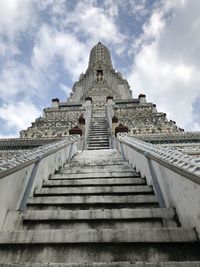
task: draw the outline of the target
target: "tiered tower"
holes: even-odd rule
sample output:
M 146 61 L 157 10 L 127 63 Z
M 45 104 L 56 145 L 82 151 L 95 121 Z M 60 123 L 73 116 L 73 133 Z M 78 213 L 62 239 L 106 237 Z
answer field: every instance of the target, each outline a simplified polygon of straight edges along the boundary
M 108 49 L 100 42 L 93 47 L 90 53 L 89 64 L 85 74 L 80 75 L 79 81 L 75 82 L 70 96 L 66 102 L 60 102 L 59 99 L 52 99 L 52 107 L 44 109 L 44 113 L 42 117 L 38 118 L 27 130 L 21 132 L 20 137 L 28 139 L 49 138 L 60 138 L 69 135 L 69 129 L 75 126 L 78 122 L 79 115 L 86 113 L 88 96 L 91 99 L 93 108 L 98 109 L 105 108 L 107 104 L 107 97 L 113 98 L 113 106 L 114 114 L 118 119 L 119 123 L 122 123 L 128 127 L 131 134 L 141 135 L 182 133 L 184 130 L 177 127 L 175 121 L 168 121 L 165 113 L 157 111 L 155 104 L 147 102 L 145 94 L 140 94 L 137 99 L 132 98 L 132 94 L 127 80 L 123 78 L 121 73 L 113 69 L 110 53 Z
M 9 267 L 82 267 L 100 266 L 105 267 L 143 267 L 147 266 L 172 267 L 200 267 L 200 167 L 199 163 L 200 147 L 200 133 L 186 132 L 178 127 L 174 121 L 168 121 L 165 113 L 158 112 L 155 104 L 146 101 L 146 96 L 141 93 L 137 98 L 133 98 L 128 82 L 113 68 L 109 49 L 99 42 L 91 51 L 87 70 L 74 85 L 69 98 L 63 103 L 57 98 L 52 100 L 52 106 L 44 109 L 43 116 L 35 120 L 27 130 L 21 131 L 20 138 L 6 139 L 0 141 L 0 266 Z

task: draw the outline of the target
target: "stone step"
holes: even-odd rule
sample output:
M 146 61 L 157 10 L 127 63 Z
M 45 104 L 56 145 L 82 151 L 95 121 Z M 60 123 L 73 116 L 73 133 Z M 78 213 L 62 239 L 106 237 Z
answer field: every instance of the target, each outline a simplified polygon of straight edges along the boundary
M 96 136 L 90 135 L 90 138 L 93 139 L 93 138 L 100 139 L 105 139 L 109 137 L 98 135 L 94 135 Z
M 137 178 L 109 178 L 103 179 L 105 178 L 100 179 L 92 178 L 94 179 L 89 178 L 91 179 L 78 179 L 72 180 L 74 179 L 64 180 L 52 180 L 44 181 L 43 183 L 43 187 L 65 187 L 72 186 L 76 187 L 85 186 L 97 186 L 105 185 L 103 186 L 110 185 L 116 185 L 120 186 L 129 185 L 142 185 L 146 184 L 146 183 L 145 179 Z
M 88 141 L 91 142 L 92 141 L 98 143 L 105 142 L 103 143 L 108 143 L 109 141 L 109 137 L 104 136 L 102 139 L 97 139 L 99 138 L 95 139 L 94 138 L 92 139 L 89 138 Z
M 98 143 L 98 141 L 103 141 L 107 143 L 109 142 L 109 137 L 104 136 L 102 139 L 93 139 L 95 138 L 91 139 L 89 137 L 88 142 L 92 141 L 96 141 L 94 142 Z
M 98 186 L 94 187 L 96 186 L 89 187 L 91 186 L 77 187 L 68 187 L 62 188 L 64 187 L 58 188 L 46 188 L 36 189 L 34 193 L 34 196 L 55 196 L 76 195 L 80 195 L 78 196 L 84 195 L 88 195 L 86 196 L 93 195 L 125 195 L 130 194 L 128 195 L 149 194 L 153 194 L 153 191 L 152 186 L 144 185 L 136 185 L 138 186 L 133 185 L 129 185 L 130 186 Z
M 70 243 L 36 244 L 35 242 L 28 244 L 19 244 L 14 246 L 9 244 L 0 246 L 0 255 L 1 253 L 0 263 L 5 267 L 4 263 L 18 263 L 22 267 L 24 263 L 33 263 L 28 267 L 39 267 L 34 265 L 37 263 L 42 264 L 38 266 L 43 266 L 44 262 L 48 267 L 64 267 L 62 266 L 79 267 L 96 266 L 127 267 L 127 265 L 116 265 L 116 263 L 125 261 L 130 263 L 137 267 L 136 263 L 140 263 L 139 267 L 148 267 L 149 265 L 144 265 L 147 261 L 155 265 L 150 265 L 150 267 L 172 266 L 175 267 L 178 265 L 159 265 L 163 261 L 167 262 L 171 261 L 182 262 L 187 262 L 187 264 L 193 261 L 200 261 L 199 248 L 197 243 L 189 242 L 188 244 L 182 243 L 143 243 L 145 244 L 132 242 L 133 243 L 83 243 Z M 189 267 L 193 266 L 193 265 L 182 265 Z M 99 265 L 103 262 L 103 265 Z M 75 263 L 75 265 L 71 264 Z
M 129 164 L 121 159 L 120 159 L 113 161 L 109 160 L 105 162 L 89 163 L 91 162 L 86 163 L 82 162 L 79 160 L 80 161 L 71 160 L 70 163 L 67 163 L 63 166 L 67 168 L 82 167 L 95 167 L 95 166 L 104 168 L 107 167 L 111 166 L 115 167 L 116 165 L 116 167 L 125 166 L 129 166 Z
M 101 137 L 105 139 L 108 139 L 109 137 L 108 133 L 107 133 L 93 132 L 95 133 L 90 133 L 89 136 L 89 141 L 91 136 L 96 138 L 97 137 Z
M 106 127 L 108 123 L 106 122 L 108 121 L 95 121 L 93 120 L 90 126 L 91 127 L 95 126 L 99 126 Z
M 88 166 L 95 165 L 99 166 L 110 165 L 119 165 L 127 164 L 125 165 L 129 164 L 121 159 L 123 158 L 114 159 L 110 158 L 109 160 L 107 157 L 105 157 L 98 161 L 96 161 L 96 158 L 88 158 L 90 157 L 81 158 L 77 159 L 77 157 L 70 161 L 70 166 L 75 166 L 73 165 L 80 166 Z M 86 150 L 84 151 L 91 152 L 102 152 L 100 151 L 90 151 Z M 110 149 L 108 150 L 104 150 L 104 152 L 109 151 Z
M 107 125 L 103 124 L 96 124 L 92 123 L 94 124 L 90 126 L 90 129 L 95 128 L 95 129 L 98 128 L 98 129 L 101 128 L 107 130 L 108 129 Z
M 97 230 L 108 229 L 127 229 L 150 228 L 148 229 L 155 228 L 162 228 L 163 226 L 163 221 L 161 218 L 147 219 L 137 219 L 119 220 L 121 219 L 115 220 L 80 220 L 37 220 L 39 221 L 25 220 L 23 222 L 23 228 L 16 228 L 10 230 L 44 230 L 42 229 L 49 230 L 59 229 L 68 230 L 88 230 L 93 229 Z
M 94 126 L 90 127 L 90 130 L 97 131 L 107 131 L 108 133 L 108 128 L 103 126 L 104 127 L 100 126 Z
M 108 147 L 109 147 L 109 142 L 105 142 L 101 143 L 98 142 L 94 143 L 90 143 L 89 141 L 89 145 L 88 143 L 89 147 L 105 147 L 103 146 Z
M 109 149 L 109 146 L 91 146 L 90 148 L 90 146 L 86 149 L 91 150 L 98 150 Z
M 97 139 L 99 140 L 90 139 L 89 138 L 88 143 L 97 144 L 109 144 L 109 138 L 104 138 L 106 139 L 100 139 L 102 140 Z
M 107 137 L 108 135 L 108 133 L 100 132 L 102 133 L 98 132 L 100 133 L 96 132 L 92 132 L 92 134 L 90 131 L 89 135 L 89 139 L 91 137 L 95 137 L 102 136 L 103 138 L 103 136 Z
M 108 131 L 98 131 L 90 130 L 89 135 L 89 136 L 102 135 L 108 135 Z
M 94 142 L 99 141 L 109 141 L 109 137 L 103 136 L 97 136 L 99 137 L 96 136 L 94 137 L 90 137 L 89 140 L 92 141 L 96 141 Z
M 64 167 L 60 169 L 60 173 L 65 174 L 70 173 L 68 174 L 77 173 L 90 173 L 99 172 L 97 173 L 106 172 L 123 172 L 121 173 L 133 171 L 134 173 L 134 169 L 132 167 L 125 165 L 126 166 L 121 165 L 109 166 L 93 166 L 95 165 L 83 168 L 81 167 L 68 168 Z
M 66 220 L 64 221 L 73 220 L 111 220 L 129 220 L 140 219 L 165 218 L 165 219 L 169 218 L 173 218 L 175 214 L 173 209 L 169 208 L 145 208 L 143 209 L 113 209 L 79 210 L 69 210 L 65 211 L 59 210 L 32 210 L 27 210 L 23 216 L 23 220 L 41 221 L 52 220 Z
M 93 139 L 91 139 L 90 138 L 89 143 L 95 143 L 93 144 L 98 143 L 109 143 L 109 138 L 106 138 L 102 139 L 95 139 L 97 140 Z
M 101 147 L 106 146 L 104 147 L 109 147 L 109 142 L 90 142 L 89 140 L 88 145 L 90 147 L 99 147 L 100 146 Z
M 108 134 L 108 130 L 94 130 L 90 129 L 90 135 L 97 134 L 104 134 L 102 133 Z
M 134 243 L 167 243 L 192 242 L 196 242 L 198 245 L 199 241 L 197 235 L 194 229 L 180 228 L 152 228 L 150 231 L 149 228 L 141 228 L 139 229 L 130 229 L 122 230 L 118 229 L 116 230 L 110 229 L 92 230 L 94 229 L 86 230 L 45 230 L 41 230 L 33 231 L 35 230 L 22 231 L 0 231 L 0 245 L 11 244 L 53 244 L 94 243 Z
M 88 147 L 93 147 L 91 148 L 95 147 L 99 148 L 100 147 L 107 147 L 105 148 L 109 147 L 109 142 L 100 143 L 96 142 L 97 143 L 90 143 L 89 141 Z
M 109 149 L 111 148 L 108 146 L 107 147 L 103 146 L 105 147 L 101 146 L 98 147 L 96 146 L 92 147 L 88 147 L 87 150 L 102 150 L 106 148 Z
M 133 171 L 129 171 L 127 172 L 99 172 L 87 173 L 65 174 L 55 174 L 51 176 L 51 179 L 72 179 L 79 178 L 77 179 L 94 178 L 104 178 L 121 177 L 123 179 L 125 177 L 140 177 L 140 176 L 137 172 Z
M 121 261 L 117 261 L 115 262 L 106 262 L 80 263 L 6 263 L 2 265 L 0 263 L 0 267 L 199 267 L 200 265 L 200 261 L 184 261 L 186 262 L 181 261 L 177 262 L 173 261 L 169 262 L 161 262 L 157 263 L 145 262 L 137 262 Z
M 162 228 L 163 225 L 173 227 L 177 226 L 172 216 L 169 212 L 161 212 L 161 214 L 143 212 L 144 209 L 137 210 L 139 214 L 131 213 L 131 209 L 110 209 L 69 210 L 60 210 L 29 210 L 29 208 L 23 217 L 23 225 L 27 230 L 34 229 L 34 230 L 39 229 L 39 230 L 46 229 L 64 229 L 73 230 L 106 229 L 125 229 L 148 228 Z M 12 228 L 9 230 L 19 230 L 19 228 Z
M 74 205 L 79 204 L 77 205 L 95 204 L 95 205 L 102 204 L 110 204 L 114 205 L 119 204 L 137 204 L 158 203 L 156 197 L 153 195 L 111 195 L 113 196 L 107 195 L 102 196 L 94 195 L 88 196 L 54 196 L 49 197 L 47 196 L 39 197 L 35 197 L 29 198 L 28 203 L 28 204 L 45 205 Z
M 108 127 L 104 125 L 98 125 L 94 126 L 95 125 L 89 127 L 91 128 L 88 129 L 92 130 L 95 130 L 108 131 Z
M 89 138 L 88 143 L 97 144 L 109 144 L 109 138 L 105 138 L 103 141 L 103 139 L 101 140 L 97 139 L 99 140 L 90 139 Z
M 108 128 L 108 124 L 107 121 L 99 121 L 97 122 L 93 121 L 90 125 L 89 127 L 91 128 L 92 127 L 101 127 Z
M 100 151 L 89 151 L 85 150 L 83 151 L 91 152 L 93 156 L 94 157 L 90 157 L 92 158 L 86 156 L 83 158 L 77 156 L 73 158 L 70 162 L 71 165 L 77 164 L 82 165 L 98 165 L 96 166 L 105 165 L 114 165 L 121 164 L 119 165 L 127 164 L 125 165 L 129 164 L 121 158 L 123 157 L 117 157 L 109 158 L 105 156 L 104 158 L 96 158 L 93 152 L 102 152 Z M 110 150 L 105 150 L 104 152 L 111 150 L 109 149 Z

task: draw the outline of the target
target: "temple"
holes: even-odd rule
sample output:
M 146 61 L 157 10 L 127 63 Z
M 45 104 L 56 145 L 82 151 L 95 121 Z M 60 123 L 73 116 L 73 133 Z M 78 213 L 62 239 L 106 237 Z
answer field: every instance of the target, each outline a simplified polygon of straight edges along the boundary
M 109 49 L 100 42 L 91 49 L 88 67 L 85 73 L 80 74 L 79 80 L 75 82 L 70 97 L 62 102 L 58 98 L 52 99 L 52 106 L 45 108 L 41 117 L 36 119 L 28 129 L 20 131 L 20 138 L 0 139 L 0 266 L 48 267 L 72 266 L 76 267 L 85 266 L 135 267 L 152 266 L 200 266 L 200 166 L 199 162 L 200 150 L 200 132 L 186 132 L 175 124 L 176 122 L 168 119 L 165 113 L 158 111 L 154 103 L 148 102 L 143 92 L 136 98 L 132 98 L 132 90 L 127 80 L 123 78 L 122 74 L 114 69 Z

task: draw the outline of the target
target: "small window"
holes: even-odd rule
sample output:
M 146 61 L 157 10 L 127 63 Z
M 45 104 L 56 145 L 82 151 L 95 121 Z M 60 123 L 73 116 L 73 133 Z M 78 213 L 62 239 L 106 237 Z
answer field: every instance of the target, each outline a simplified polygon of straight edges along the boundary
M 97 70 L 97 76 L 103 76 L 103 70 Z

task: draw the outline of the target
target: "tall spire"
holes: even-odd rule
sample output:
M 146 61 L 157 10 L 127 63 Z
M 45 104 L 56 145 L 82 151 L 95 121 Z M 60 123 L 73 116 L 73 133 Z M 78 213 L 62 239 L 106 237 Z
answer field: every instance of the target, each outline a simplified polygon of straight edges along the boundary
M 106 66 L 107 67 L 112 68 L 112 63 L 109 49 L 104 45 L 100 42 L 99 43 L 95 45 L 92 49 L 90 53 L 89 64 L 89 68 L 93 67 L 97 64 L 100 63 Z

